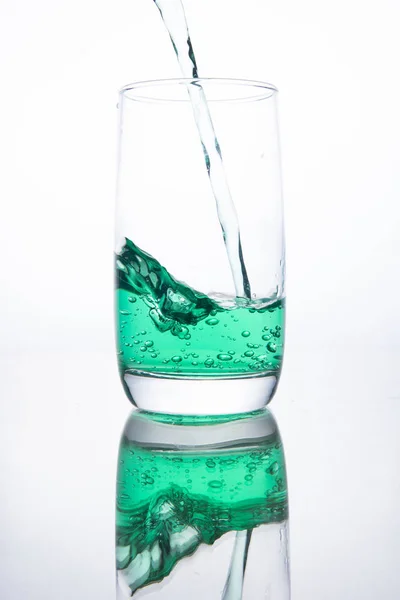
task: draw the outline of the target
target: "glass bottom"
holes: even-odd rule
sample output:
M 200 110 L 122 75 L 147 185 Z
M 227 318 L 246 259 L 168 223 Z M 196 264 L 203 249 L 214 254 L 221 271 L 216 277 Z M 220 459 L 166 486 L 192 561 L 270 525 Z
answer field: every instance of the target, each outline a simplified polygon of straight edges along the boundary
M 221 415 L 247 413 L 265 407 L 273 397 L 278 381 L 277 373 L 265 373 L 264 375 L 247 378 L 214 379 L 192 379 L 164 378 L 133 373 L 125 373 L 123 377 L 128 397 L 134 405 L 143 410 L 168 414 L 191 415 Z

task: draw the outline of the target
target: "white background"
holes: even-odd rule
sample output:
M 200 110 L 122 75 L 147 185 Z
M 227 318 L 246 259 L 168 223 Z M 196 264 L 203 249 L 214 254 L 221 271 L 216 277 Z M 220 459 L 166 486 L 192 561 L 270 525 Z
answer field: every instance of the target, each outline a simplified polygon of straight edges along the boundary
M 287 241 L 288 287 L 287 357 L 280 389 L 274 403 L 287 450 L 292 506 L 293 598 L 395 599 L 399 596 L 399 477 L 397 472 L 399 405 L 399 299 L 400 86 L 398 77 L 400 4 L 394 0 L 321 2 L 316 0 L 272 2 L 268 0 L 187 0 L 186 4 L 201 73 L 206 76 L 233 76 L 269 80 L 280 89 L 280 113 Z M 170 45 L 151 0 L 119 0 L 112 2 L 88 0 L 2 0 L 0 7 L 0 122 L 1 196 L 0 245 L 2 292 L 0 298 L 2 417 L 1 426 L 2 486 L 0 498 L 2 525 L 0 592 L 4 600 L 68 598 L 105 600 L 113 598 L 113 481 L 119 431 L 129 408 L 119 384 L 113 354 L 112 263 L 118 88 L 130 81 L 180 75 Z

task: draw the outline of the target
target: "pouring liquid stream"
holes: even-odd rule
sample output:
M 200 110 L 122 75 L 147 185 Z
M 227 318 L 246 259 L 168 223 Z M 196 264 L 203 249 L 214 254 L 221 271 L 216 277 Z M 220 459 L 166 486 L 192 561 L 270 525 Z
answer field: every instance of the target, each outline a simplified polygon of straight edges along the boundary
M 237 212 L 232 198 L 225 171 L 221 149 L 217 138 L 204 89 L 198 80 L 199 76 L 193 47 L 190 36 L 185 13 L 181 0 L 154 0 L 169 34 L 183 77 L 194 80 L 187 86 L 202 147 L 209 179 L 216 204 L 217 212 L 223 236 L 237 297 L 251 299 L 251 288 L 243 256 Z

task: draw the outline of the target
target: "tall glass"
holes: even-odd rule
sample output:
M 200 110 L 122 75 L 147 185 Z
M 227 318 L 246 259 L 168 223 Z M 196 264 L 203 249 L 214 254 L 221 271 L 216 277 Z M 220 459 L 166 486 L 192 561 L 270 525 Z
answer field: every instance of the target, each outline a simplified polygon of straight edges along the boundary
M 120 372 L 128 397 L 140 408 L 168 413 L 209 414 L 230 414 L 255 410 L 267 404 L 273 395 L 281 372 L 284 326 L 284 246 L 279 141 L 276 104 L 277 90 L 270 84 L 238 80 L 208 79 L 183 79 L 139 83 L 126 86 L 120 93 L 120 137 L 116 237 L 117 338 Z
M 253 600 L 290 600 L 288 532 L 288 505 L 285 463 L 282 442 L 273 416 L 266 409 L 238 418 L 171 416 L 135 411 L 127 421 L 121 442 L 117 480 L 116 544 L 118 599 L 153 597 L 162 600 L 192 599 Z

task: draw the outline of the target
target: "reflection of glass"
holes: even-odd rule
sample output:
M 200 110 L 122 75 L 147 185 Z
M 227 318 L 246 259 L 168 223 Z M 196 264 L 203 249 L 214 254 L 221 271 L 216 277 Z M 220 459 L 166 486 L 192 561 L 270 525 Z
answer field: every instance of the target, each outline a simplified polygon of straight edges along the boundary
M 283 349 L 284 317 L 284 252 L 279 147 L 276 106 L 277 89 L 268 84 L 236 80 L 184 79 L 133 84 L 123 89 L 120 96 L 121 127 L 117 209 L 117 340 L 120 369 L 129 396 L 138 407 L 150 410 L 177 413 L 238 413 L 260 408 L 270 400 L 280 374 Z M 237 380 L 228 390 L 229 404 L 221 408 L 215 402 L 212 410 L 204 404 L 204 396 L 221 397 L 221 380 Z M 173 402 L 183 395 L 191 397 L 192 406 L 178 407 Z M 198 379 L 207 380 L 208 387 L 199 394 Z M 167 390 L 173 380 L 173 398 Z M 164 406 L 158 406 L 157 397 L 163 397 Z M 188 381 L 197 382 L 188 389 Z
M 134 412 L 127 421 L 120 446 L 117 485 L 116 540 L 118 598 L 141 597 L 156 591 L 155 597 L 165 600 L 187 599 L 256 600 L 287 600 L 290 596 L 288 549 L 288 505 L 286 475 L 283 448 L 275 420 L 266 409 L 228 420 L 221 417 L 168 417 L 164 415 Z

